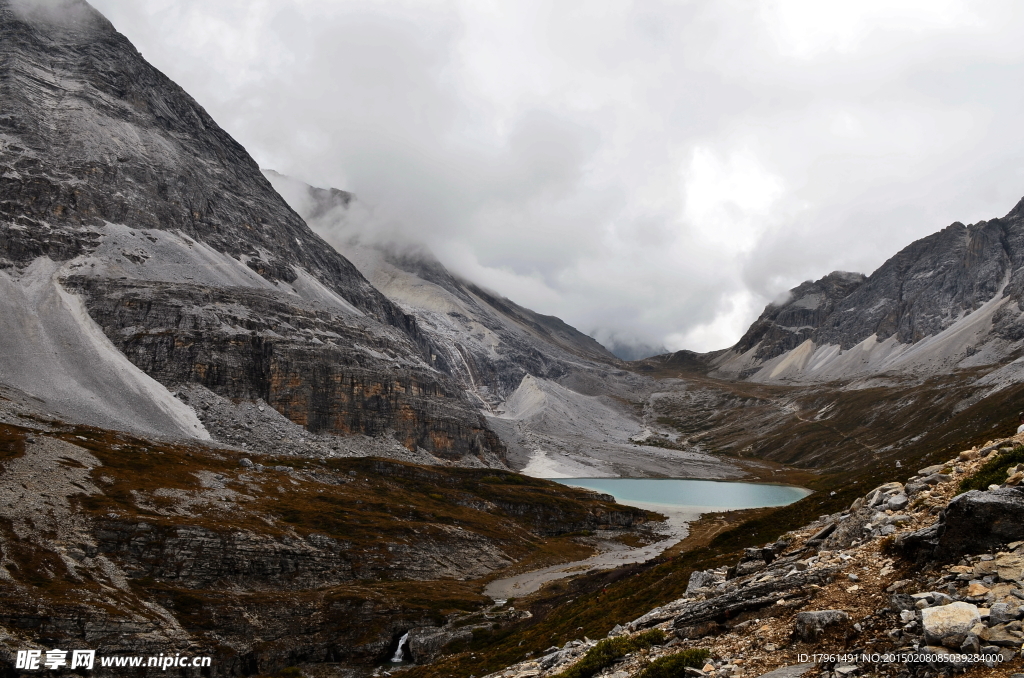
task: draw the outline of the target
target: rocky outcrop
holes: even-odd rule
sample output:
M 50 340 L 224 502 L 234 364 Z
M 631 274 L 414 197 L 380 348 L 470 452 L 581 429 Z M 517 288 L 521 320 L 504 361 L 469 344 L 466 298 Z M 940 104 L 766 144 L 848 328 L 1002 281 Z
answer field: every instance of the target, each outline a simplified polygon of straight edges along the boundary
M 512 561 L 493 540 L 466 530 L 443 529 L 432 539 L 406 543 L 395 541 L 382 543 L 372 550 L 357 548 L 351 543 L 321 534 L 310 535 L 259 533 L 248 530 L 224 531 L 196 525 L 169 525 L 143 521 L 123 522 L 103 520 L 97 522 L 94 534 L 98 551 L 119 563 L 129 578 L 151 578 L 191 589 L 206 589 L 225 584 L 250 590 L 278 591 L 320 588 L 358 580 L 396 580 L 435 581 L 441 579 L 477 578 L 511 565 Z
M 416 349 L 404 336 L 358 317 L 347 316 L 308 302 L 248 289 L 222 289 L 167 283 L 140 284 L 71 276 L 64 285 L 87 296 L 89 312 L 118 348 L 146 373 L 169 385 L 196 383 L 228 398 L 261 399 L 292 421 L 314 432 L 379 435 L 390 432 L 409 449 L 423 448 L 438 457 L 455 460 L 473 456 L 485 465 L 501 464 L 503 446 L 451 379 L 410 357 Z
M 794 634 L 803 640 L 812 642 L 816 641 L 828 631 L 839 626 L 849 624 L 850 620 L 849 614 L 843 610 L 821 610 L 817 611 L 806 611 L 797 613 L 795 621 Z
M 422 664 L 429 663 L 442 649 L 456 642 L 467 641 L 472 638 L 472 629 L 464 627 L 460 628 L 430 627 L 417 627 L 409 631 L 408 640 L 408 652 L 412 660 Z
M 949 562 L 955 560 L 965 554 L 988 551 L 1007 543 L 1024 540 L 1024 489 L 1012 487 L 983 491 L 974 490 L 959 496 L 948 505 L 937 523 L 903 538 L 901 543 L 913 557 Z
M 786 302 L 769 304 L 761 315 L 750 327 L 733 348 L 737 353 L 744 353 L 756 347 L 755 356 L 758 360 L 764 361 L 793 349 L 814 336 L 836 309 L 837 305 L 862 285 L 867 278 L 863 274 L 836 271 L 816 281 L 808 281 L 789 291 Z

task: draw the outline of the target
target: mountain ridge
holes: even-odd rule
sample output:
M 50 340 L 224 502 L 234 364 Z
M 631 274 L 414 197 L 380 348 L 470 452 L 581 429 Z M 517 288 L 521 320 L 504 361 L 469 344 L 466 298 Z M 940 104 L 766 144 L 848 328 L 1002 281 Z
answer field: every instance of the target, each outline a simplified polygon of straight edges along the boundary
M 884 375 L 926 378 L 952 370 L 981 367 L 998 368 L 1024 355 L 1024 311 L 1024 199 L 1003 217 L 968 225 L 956 222 L 901 249 L 871 274 L 834 272 L 815 281 L 807 281 L 790 290 L 784 302 L 769 304 L 736 344 L 725 350 L 708 353 L 696 360 L 709 376 L 772 383 L 821 383 Z M 639 362 L 651 366 L 682 360 L 682 351 Z

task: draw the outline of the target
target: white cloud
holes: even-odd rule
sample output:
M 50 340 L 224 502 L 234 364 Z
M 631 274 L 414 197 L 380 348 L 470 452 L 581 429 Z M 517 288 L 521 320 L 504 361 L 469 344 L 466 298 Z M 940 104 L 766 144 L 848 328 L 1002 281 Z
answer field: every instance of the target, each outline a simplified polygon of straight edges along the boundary
M 784 191 L 781 179 L 767 171 L 748 150 L 733 151 L 724 160 L 708 147 L 698 146 L 694 150 L 684 180 L 685 209 L 684 220 L 689 223 L 700 238 L 724 253 L 735 256 L 752 252 L 760 235 L 769 227 L 774 215 L 773 210 Z
M 924 36 L 930 33 L 958 31 L 980 27 L 984 23 L 968 3 L 957 0 L 859 0 L 855 2 L 822 2 L 818 0 L 772 0 L 761 4 L 761 12 L 781 54 L 804 59 L 810 59 L 822 54 L 832 52 L 847 55 L 855 54 L 879 38 L 894 37 L 897 42 L 902 42 L 909 36 Z
M 751 317 L 759 313 L 763 304 L 762 300 L 757 298 L 748 290 L 740 290 L 719 301 L 719 313 L 711 320 L 691 328 L 685 332 L 669 335 L 666 340 L 666 346 L 671 350 L 689 349 L 699 352 L 706 352 L 722 348 L 735 342 L 738 337 L 742 335 L 750 324 Z
M 329 0 L 95 0 L 95 4 L 153 63 L 189 91 L 263 165 L 315 184 L 353 190 L 365 211 L 349 224 L 366 236 L 426 243 L 452 269 L 521 303 L 614 342 L 710 349 L 734 342 L 768 300 L 802 281 L 837 269 L 869 272 L 905 245 L 958 219 L 966 222 L 1003 215 L 1024 193 L 1024 92 L 1012 85 L 1024 77 L 1024 17 L 1009 0 L 869 0 L 851 4 L 777 0 L 756 4 L 723 0 L 636 3 L 619 0 L 564 2 Z

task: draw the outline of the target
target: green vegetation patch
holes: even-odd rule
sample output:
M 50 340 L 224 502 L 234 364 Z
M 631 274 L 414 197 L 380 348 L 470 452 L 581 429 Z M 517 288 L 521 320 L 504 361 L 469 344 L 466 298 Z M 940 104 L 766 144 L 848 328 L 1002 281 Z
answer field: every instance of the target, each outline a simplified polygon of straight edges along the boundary
M 685 668 L 701 668 L 710 656 L 710 651 L 703 648 L 693 648 L 671 655 L 657 659 L 638 674 L 637 678 L 682 678 L 686 675 Z
M 961 481 L 959 489 L 961 493 L 971 490 L 983 490 L 992 484 L 1000 485 L 1007 480 L 1007 470 L 1011 467 L 1024 462 L 1024 446 L 1017 446 L 1011 451 L 999 454 L 985 463 L 974 475 Z
M 654 645 L 665 643 L 666 634 L 659 629 L 654 629 L 633 637 L 618 637 L 604 639 L 587 652 L 582 660 L 565 670 L 557 674 L 554 678 L 590 678 L 614 663 L 618 659 L 637 651 L 649 648 Z

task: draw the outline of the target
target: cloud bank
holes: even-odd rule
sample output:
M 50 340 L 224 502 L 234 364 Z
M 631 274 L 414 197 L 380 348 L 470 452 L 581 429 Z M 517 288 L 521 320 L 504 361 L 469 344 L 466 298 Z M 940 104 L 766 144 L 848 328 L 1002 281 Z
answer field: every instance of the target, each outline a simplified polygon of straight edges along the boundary
M 808 1 L 570 2 L 247 0 L 152 0 L 95 0 L 94 4 L 156 65 L 189 91 L 264 166 L 319 186 L 352 190 L 360 200 L 359 237 L 425 245 L 453 271 L 542 313 L 554 314 L 631 357 L 658 348 L 712 350 L 731 345 L 769 301 L 800 282 L 839 269 L 869 273 L 901 247 L 952 222 L 1001 217 L 1024 193 L 1024 129 L 1021 125 L 1024 14 L 1014 2 L 869 0 L 841 5 Z

